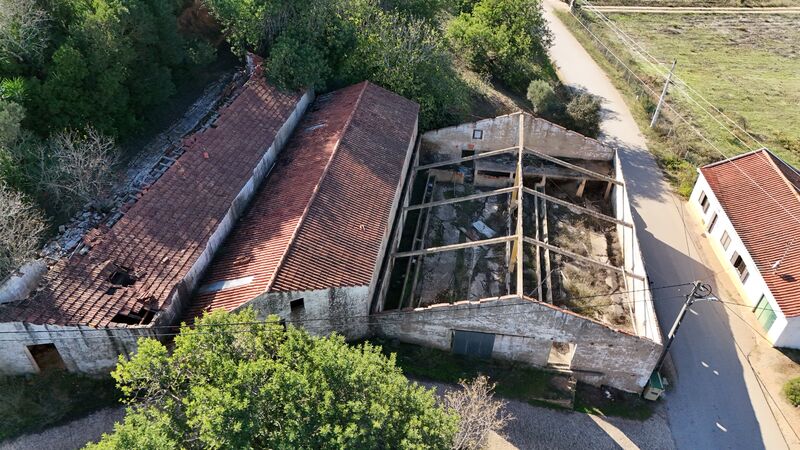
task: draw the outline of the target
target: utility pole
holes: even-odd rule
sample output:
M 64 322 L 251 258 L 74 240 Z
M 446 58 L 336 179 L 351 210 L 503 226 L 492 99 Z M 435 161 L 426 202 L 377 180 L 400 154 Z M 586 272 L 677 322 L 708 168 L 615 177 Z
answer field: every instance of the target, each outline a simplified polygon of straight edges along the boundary
M 680 326 L 682 321 L 689 309 L 695 301 L 700 301 L 704 300 L 711 301 L 717 301 L 715 297 L 711 296 L 712 288 L 707 284 L 695 281 L 691 292 L 687 295 L 686 300 L 673 325 L 667 336 L 667 341 L 660 357 L 655 367 L 656 372 L 660 370 L 663 364 L 669 350 L 674 341 L 677 331 Z
M 650 124 L 650 128 L 653 128 L 659 116 L 661 108 L 666 96 L 669 86 L 671 82 L 671 78 L 677 62 L 677 60 L 674 60 L 671 68 L 666 79 L 666 81 L 654 113 Z

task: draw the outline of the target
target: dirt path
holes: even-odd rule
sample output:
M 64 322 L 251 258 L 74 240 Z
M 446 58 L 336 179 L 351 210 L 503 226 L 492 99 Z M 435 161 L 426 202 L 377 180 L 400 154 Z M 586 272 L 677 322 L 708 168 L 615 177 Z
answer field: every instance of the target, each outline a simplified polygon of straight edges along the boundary
M 28 434 L 0 443 L 0 450 L 28 450 L 32 449 L 65 450 L 79 449 L 89 443 L 98 441 L 103 433 L 111 432 L 115 422 L 121 420 L 124 415 L 124 407 L 118 407 L 104 409 L 80 419 L 36 433 Z
M 634 6 L 592 6 L 591 9 L 605 13 L 644 13 L 667 14 L 800 14 L 800 7 L 698 7 L 656 7 Z

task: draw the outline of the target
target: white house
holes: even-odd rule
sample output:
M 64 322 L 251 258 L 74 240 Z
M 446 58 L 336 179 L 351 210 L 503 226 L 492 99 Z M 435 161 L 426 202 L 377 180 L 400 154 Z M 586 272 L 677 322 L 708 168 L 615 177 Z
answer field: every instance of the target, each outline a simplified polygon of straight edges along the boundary
M 765 148 L 699 168 L 699 176 L 690 198 L 690 204 L 703 220 L 712 246 L 727 268 L 730 275 L 735 278 L 747 304 L 774 346 L 800 348 L 800 172 Z

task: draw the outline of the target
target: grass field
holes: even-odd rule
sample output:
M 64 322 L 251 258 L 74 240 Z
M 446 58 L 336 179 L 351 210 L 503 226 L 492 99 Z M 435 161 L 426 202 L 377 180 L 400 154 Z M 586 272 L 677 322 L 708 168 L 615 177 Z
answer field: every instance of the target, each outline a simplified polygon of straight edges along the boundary
M 665 64 L 677 58 L 676 74 L 742 127 L 790 163 L 797 165 L 800 161 L 800 77 L 800 30 L 797 24 L 797 17 L 789 15 L 662 15 L 630 14 L 607 14 L 611 20 L 644 47 L 646 51 Z M 661 131 L 661 149 L 655 144 L 655 152 L 681 193 L 685 194 L 694 179 L 688 173 L 693 167 L 722 158 L 711 147 L 700 141 L 686 127 L 672 126 L 679 121 L 675 120 Z M 698 127 L 727 155 L 737 154 L 748 150 L 710 117 L 673 87 L 669 100 Z M 604 42 L 659 93 L 663 83 L 663 76 L 621 44 L 617 35 L 586 11 L 584 23 Z M 608 71 L 618 86 L 625 84 L 622 70 L 612 64 L 576 20 L 564 12 L 560 17 L 599 63 Z M 645 122 L 652 105 L 645 105 L 639 109 L 641 122 Z M 636 103 L 634 90 L 624 88 L 631 103 Z M 661 66 L 659 70 L 666 72 L 668 68 Z

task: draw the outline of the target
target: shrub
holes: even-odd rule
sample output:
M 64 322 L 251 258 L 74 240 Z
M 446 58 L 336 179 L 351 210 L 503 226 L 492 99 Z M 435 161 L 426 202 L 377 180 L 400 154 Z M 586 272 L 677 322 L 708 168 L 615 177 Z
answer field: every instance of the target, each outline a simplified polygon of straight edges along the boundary
M 10 274 L 24 264 L 34 259 L 39 243 L 46 228 L 44 219 L 39 211 L 27 201 L 23 195 L 11 189 L 5 183 L 0 182 L 0 240 L 0 283 Z
M 25 111 L 23 107 L 15 102 L 2 100 L 0 98 L 0 148 L 6 148 L 14 143 L 19 136 L 21 123 L 25 115 Z
M 800 377 L 797 377 L 790 380 L 784 384 L 783 389 L 783 394 L 792 405 L 797 407 L 800 406 Z
M 493 392 L 496 384 L 489 382 L 486 376 L 480 375 L 471 382 L 467 382 L 462 379 L 459 383 L 461 389 L 447 391 L 444 400 L 445 406 L 459 416 L 459 427 L 454 440 L 453 448 L 460 450 L 480 450 L 486 448 L 489 432 L 501 432 L 508 422 L 514 417 L 504 411 L 506 401 L 493 399 Z
M 588 93 L 579 93 L 572 98 L 567 104 L 566 111 L 572 122 L 572 129 L 587 136 L 594 137 L 598 136 L 601 116 L 600 114 L 601 106 L 600 98 Z
M 528 87 L 527 92 L 527 98 L 532 103 L 535 114 L 544 118 L 552 118 L 557 112 L 561 104 L 552 86 L 547 82 L 543 80 L 533 80 Z

